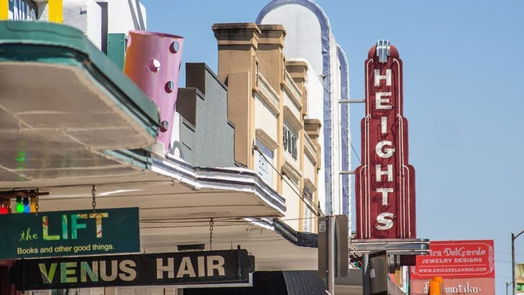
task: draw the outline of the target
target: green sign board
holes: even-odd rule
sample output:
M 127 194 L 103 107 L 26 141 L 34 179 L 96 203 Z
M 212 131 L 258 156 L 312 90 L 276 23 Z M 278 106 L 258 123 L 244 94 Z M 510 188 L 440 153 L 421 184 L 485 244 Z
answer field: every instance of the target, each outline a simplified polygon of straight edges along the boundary
M 26 213 L 0 215 L 0 259 L 8 259 L 40 257 L 101 254 L 139 252 L 140 250 L 138 208 L 121 208 L 119 209 L 97 209 L 95 212 L 91 210 Z

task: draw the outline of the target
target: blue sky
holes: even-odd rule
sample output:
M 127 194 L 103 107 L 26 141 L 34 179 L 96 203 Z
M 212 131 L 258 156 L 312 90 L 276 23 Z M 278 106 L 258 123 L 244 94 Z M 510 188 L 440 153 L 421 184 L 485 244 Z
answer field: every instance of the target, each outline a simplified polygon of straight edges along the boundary
M 417 213 L 419 237 L 436 240 L 495 239 L 496 263 L 497 294 L 504 294 L 504 282 L 511 280 L 510 233 L 524 230 L 524 194 L 522 189 L 524 181 L 524 119 L 522 112 L 524 105 L 524 0 L 469 0 L 413 1 L 317 0 L 329 17 L 336 40 L 348 54 L 350 66 L 350 89 L 352 98 L 363 98 L 363 63 L 370 47 L 379 39 L 388 39 L 397 47 L 404 62 L 404 88 L 405 114 L 410 124 L 410 162 L 414 165 L 417 175 Z M 141 0 L 147 6 L 148 30 L 177 34 L 185 37 L 184 62 L 205 62 L 215 71 L 217 63 L 217 45 L 210 25 L 221 22 L 252 22 L 269 0 Z M 352 105 L 351 117 L 353 144 L 360 154 L 360 120 L 363 115 L 363 105 Z M 517 240 L 517 262 L 524 262 L 524 237 Z M 353 166 L 359 165 L 354 156 Z

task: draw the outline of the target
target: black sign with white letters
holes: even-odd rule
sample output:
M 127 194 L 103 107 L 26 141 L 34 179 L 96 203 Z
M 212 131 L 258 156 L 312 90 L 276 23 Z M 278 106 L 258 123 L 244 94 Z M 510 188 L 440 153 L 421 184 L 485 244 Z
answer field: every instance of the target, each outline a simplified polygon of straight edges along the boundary
M 17 260 L 11 270 L 12 281 L 19 290 L 67 289 L 74 288 L 116 286 L 170 285 L 193 286 L 203 287 L 210 284 L 215 287 L 250 286 L 250 275 L 254 270 L 254 257 L 249 255 L 247 251 L 243 249 L 236 250 L 189 252 L 110 256 Z

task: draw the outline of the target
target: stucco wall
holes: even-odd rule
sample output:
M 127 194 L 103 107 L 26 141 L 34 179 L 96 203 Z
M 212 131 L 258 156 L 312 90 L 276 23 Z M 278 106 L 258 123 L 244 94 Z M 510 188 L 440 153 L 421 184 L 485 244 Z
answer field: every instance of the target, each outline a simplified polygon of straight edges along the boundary
M 315 179 L 316 172 L 315 170 L 315 166 L 309 157 L 305 156 L 304 159 L 304 170 L 303 168 L 304 174 L 304 178 L 308 178 L 311 183 L 314 183 Z
M 201 63 L 187 63 L 186 68 L 186 85 L 190 88 L 180 89 L 177 105 L 178 121 L 178 132 L 173 132 L 174 139 L 173 144 L 175 148 L 172 152 L 175 156 L 179 156 L 184 160 L 196 166 L 215 167 L 234 167 L 234 161 L 234 128 L 229 123 L 227 116 L 227 90 L 206 65 Z M 189 101 L 194 99 L 194 109 L 184 104 L 193 104 Z M 188 108 L 187 112 L 182 112 L 182 108 Z
M 63 19 L 65 24 L 75 27 L 84 32 L 90 41 L 100 49 L 102 40 L 101 30 L 102 28 L 102 11 L 101 6 L 97 4 L 95 0 L 69 0 L 63 2 Z
M 308 66 L 307 76 L 305 86 L 307 90 L 307 114 L 305 118 L 310 119 L 318 119 L 322 121 L 323 115 L 323 108 L 319 102 L 322 101 L 323 95 L 323 87 L 317 75 L 310 65 L 309 61 L 301 58 L 292 59 L 306 62 Z M 324 213 L 326 212 L 325 203 L 326 205 L 325 184 L 324 177 L 325 165 L 321 164 L 319 171 L 319 180 L 317 188 L 318 200 Z M 320 128 L 319 140 L 318 141 L 321 147 L 321 151 L 323 154 L 325 146 L 323 140 L 324 136 L 324 129 Z M 321 161 L 325 160 L 322 157 Z
M 284 97 L 284 105 L 288 107 L 292 114 L 296 119 L 296 120 L 300 120 L 301 116 L 300 110 L 298 108 L 295 104 L 291 99 L 287 91 L 283 91 Z M 300 100 L 300 98 L 296 98 L 294 99 Z
M 282 188 L 282 196 L 284 196 L 286 200 L 286 205 L 287 209 L 285 218 L 284 222 L 296 230 L 298 230 L 300 225 L 300 214 L 301 202 L 297 194 L 299 190 L 293 183 L 291 179 L 286 176 L 282 177 L 283 181 Z
M 278 138 L 277 135 L 277 117 L 271 112 L 263 101 L 256 94 L 255 99 L 255 115 L 256 113 L 255 122 L 255 129 L 261 129 L 270 137 L 275 140 Z
M 73 26 L 84 32 L 90 41 L 100 49 L 102 48 L 102 9 L 96 0 L 68 0 L 63 2 L 63 14 L 64 24 Z M 127 34 L 131 30 L 145 30 L 147 26 L 146 9 L 140 2 L 135 0 L 131 1 L 127 0 L 110 0 L 105 3 L 107 7 L 108 33 L 122 33 Z M 40 10 L 46 7 L 39 7 Z
M 272 1 L 263 9 L 256 21 L 264 24 L 282 24 L 287 32 L 284 51 L 286 56 L 291 59 L 306 59 L 311 65 L 316 77 L 308 76 L 307 84 L 313 84 L 314 94 L 308 94 L 308 118 L 320 119 L 322 123 L 322 133 L 320 140 L 323 155 L 321 180 L 319 184 L 320 198 L 326 200 L 321 202 L 324 212 L 330 214 L 341 214 L 349 211 L 349 190 L 345 191 L 347 195 L 342 196 L 342 186 L 340 174 L 343 166 L 342 159 L 351 156 L 348 150 L 344 150 L 344 158 L 342 154 L 341 141 L 349 136 L 349 129 L 341 127 L 349 122 L 342 122 L 339 100 L 343 98 L 341 94 L 342 80 L 336 42 L 326 15 L 315 2 L 303 0 L 290 0 L 288 1 Z
M 109 20 L 108 25 L 108 33 L 128 33 L 129 30 L 147 30 L 147 19 L 145 6 L 137 0 L 108 0 L 108 16 Z

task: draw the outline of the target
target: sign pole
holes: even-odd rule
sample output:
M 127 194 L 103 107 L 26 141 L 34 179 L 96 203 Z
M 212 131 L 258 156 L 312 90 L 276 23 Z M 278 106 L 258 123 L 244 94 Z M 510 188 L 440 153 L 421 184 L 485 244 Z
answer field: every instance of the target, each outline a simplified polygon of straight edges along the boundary
M 335 216 L 327 216 L 328 226 L 328 266 L 327 283 L 328 291 L 331 295 L 335 295 L 335 250 L 336 252 L 335 245 Z
M 515 240 L 516 238 L 514 234 L 512 232 L 511 235 L 511 249 L 512 261 L 511 265 L 512 269 L 512 295 L 515 295 L 516 293 L 515 274 Z
M 370 254 L 366 253 L 363 255 L 362 262 L 363 290 L 363 295 L 370 295 L 370 279 L 369 260 L 369 255 Z
M 516 294 L 517 286 L 515 278 L 515 269 L 516 265 L 515 258 L 515 241 L 518 237 L 524 233 L 524 230 L 522 231 L 515 235 L 516 234 L 511 233 L 511 245 L 512 265 L 512 285 L 513 283 L 512 290 L 513 290 L 512 295 L 514 295 Z
M 318 218 L 318 224 L 319 228 L 318 232 L 318 271 L 319 275 L 325 283 L 327 292 L 332 295 L 335 294 L 335 290 L 336 278 L 348 277 L 348 218 L 344 215 L 337 215 L 335 216 L 324 216 Z

